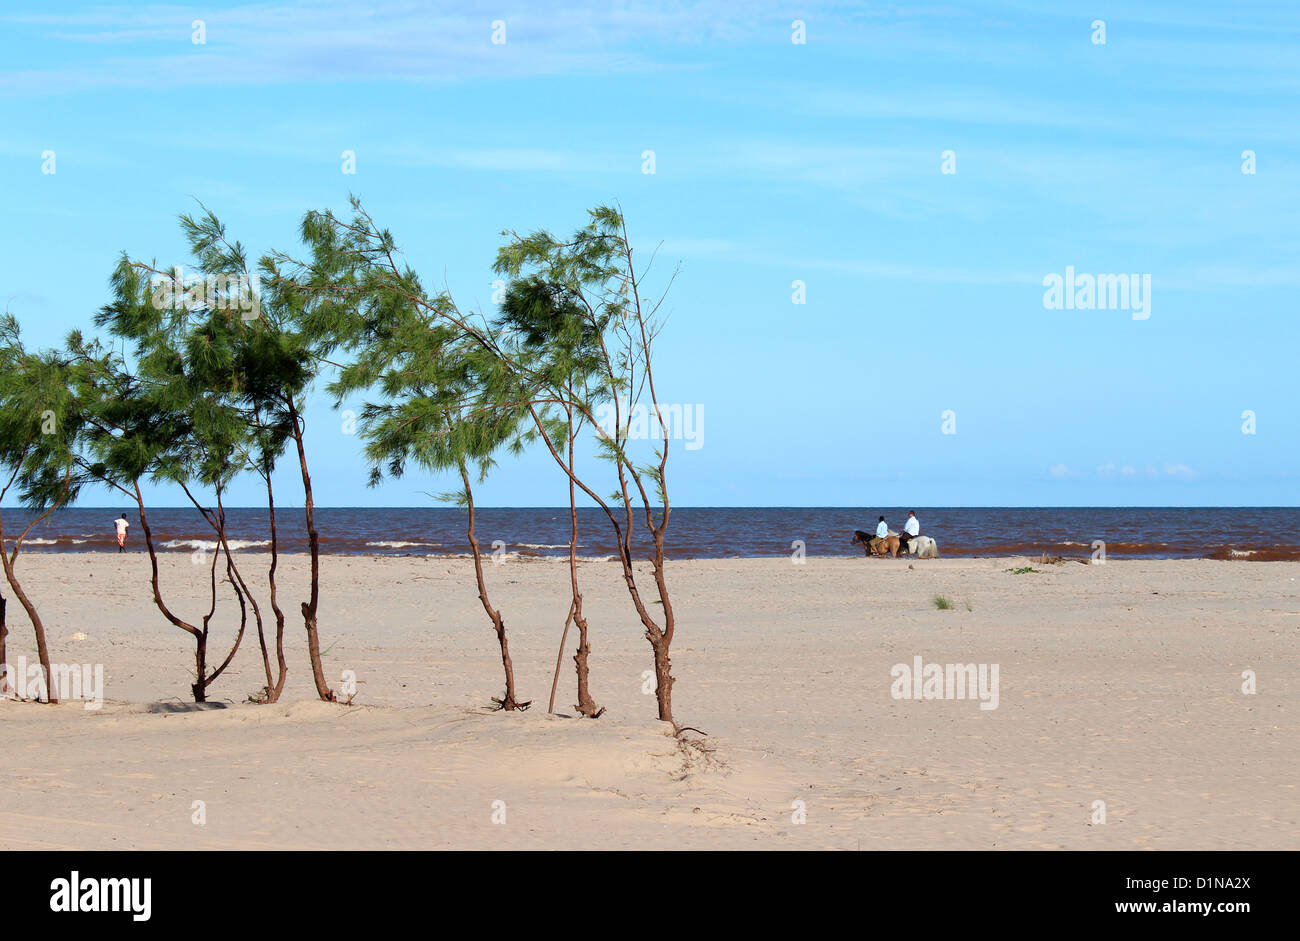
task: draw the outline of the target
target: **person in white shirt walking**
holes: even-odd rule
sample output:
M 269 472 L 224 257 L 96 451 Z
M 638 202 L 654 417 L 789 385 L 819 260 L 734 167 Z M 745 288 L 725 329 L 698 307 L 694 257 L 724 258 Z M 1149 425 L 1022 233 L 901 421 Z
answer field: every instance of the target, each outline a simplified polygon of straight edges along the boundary
M 114 522 L 117 544 L 119 548 L 119 553 L 125 552 L 125 546 L 129 524 L 124 515 L 117 518 Z

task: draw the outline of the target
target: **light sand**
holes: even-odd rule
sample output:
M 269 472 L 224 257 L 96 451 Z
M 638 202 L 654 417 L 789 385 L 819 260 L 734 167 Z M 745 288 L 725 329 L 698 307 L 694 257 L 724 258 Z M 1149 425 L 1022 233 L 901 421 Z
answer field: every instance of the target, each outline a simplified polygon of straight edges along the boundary
M 717 763 L 685 763 L 641 686 L 652 659 L 613 563 L 582 566 L 592 637 L 592 692 L 610 711 L 597 721 L 549 717 L 545 707 L 568 598 L 564 562 L 513 560 L 486 568 L 494 600 L 506 617 L 521 695 L 535 700 L 528 713 L 505 715 L 482 708 L 501 691 L 499 655 L 465 559 L 326 557 L 320 623 L 330 681 L 355 670 L 360 690 L 354 707 L 314 702 L 297 605 L 305 596 L 305 557 L 282 560 L 291 675 L 282 704 L 241 704 L 263 681 L 253 636 L 212 692 L 228 709 L 170 712 L 187 700 L 192 643 L 152 608 L 142 553 L 24 556 L 18 570 L 47 620 L 54 661 L 104 664 L 107 700 L 102 709 L 0 702 L 0 848 L 943 848 L 1091 849 L 1300 848 L 1296 707 L 1300 681 L 1300 564 L 1172 561 L 1043 566 L 1044 574 L 1009 574 L 1029 560 L 722 560 L 672 563 L 669 576 L 680 627 L 673 654 L 677 719 L 709 732 Z M 983 712 L 974 701 L 892 699 L 890 667 L 918 655 L 930 661 L 999 664 L 1000 707 Z M 183 614 L 200 617 L 207 570 L 178 553 L 164 558 L 165 591 Z M 36 651 L 20 607 L 10 598 L 10 660 Z M 214 627 L 214 656 L 232 632 L 233 597 L 226 588 Z M 556 710 L 570 712 L 574 683 L 567 653 Z M 245 577 L 263 579 L 264 556 L 245 555 Z M 1257 671 L 1258 694 L 1240 691 L 1246 669 Z M 1098 799 L 1107 805 L 1104 826 L 1089 822 Z M 930 599 L 942 592 L 957 604 L 938 611 Z M 192 823 L 194 801 L 204 801 L 206 823 Z M 793 823 L 795 800 L 805 802 L 806 824 Z M 505 802 L 505 824 L 492 823 L 495 801 Z

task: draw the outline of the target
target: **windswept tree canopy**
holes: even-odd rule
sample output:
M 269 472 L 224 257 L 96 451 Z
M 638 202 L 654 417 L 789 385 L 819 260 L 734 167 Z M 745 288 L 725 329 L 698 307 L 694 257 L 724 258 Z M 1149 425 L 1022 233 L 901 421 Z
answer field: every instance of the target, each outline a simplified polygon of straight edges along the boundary
M 29 351 L 22 342 L 18 322 L 7 313 L 0 317 L 0 485 L 6 493 L 15 490 L 25 505 L 38 511 L 72 502 L 86 481 L 76 460 L 88 429 L 80 393 L 79 368 L 73 359 L 57 351 Z

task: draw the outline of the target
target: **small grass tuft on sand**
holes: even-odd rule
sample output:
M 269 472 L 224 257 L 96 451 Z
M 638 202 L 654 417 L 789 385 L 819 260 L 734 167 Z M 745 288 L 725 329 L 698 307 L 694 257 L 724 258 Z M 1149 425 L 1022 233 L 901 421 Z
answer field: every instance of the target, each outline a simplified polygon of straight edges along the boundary
M 935 607 L 940 610 L 949 610 L 953 608 L 954 604 L 952 600 L 946 596 L 942 595 L 937 595 L 933 597 L 932 601 Z

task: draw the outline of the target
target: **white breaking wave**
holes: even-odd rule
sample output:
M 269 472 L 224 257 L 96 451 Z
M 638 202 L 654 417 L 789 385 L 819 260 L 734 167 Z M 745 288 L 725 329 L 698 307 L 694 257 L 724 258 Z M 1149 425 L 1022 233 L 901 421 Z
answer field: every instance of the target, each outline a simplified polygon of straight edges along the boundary
M 536 544 L 521 543 L 513 545 L 520 548 L 541 549 L 567 549 L 569 544 Z M 579 544 L 578 548 L 585 548 L 585 546 Z
M 172 549 L 184 549 L 210 551 L 216 551 L 219 547 L 219 543 L 214 540 L 196 540 L 176 539 L 163 543 L 163 548 Z M 228 540 L 229 547 L 232 551 L 257 546 L 269 546 L 271 540 Z
M 421 546 L 436 547 L 440 545 L 439 543 L 412 541 L 373 541 L 364 543 L 367 546 L 375 547 L 398 548 L 414 547 Z

